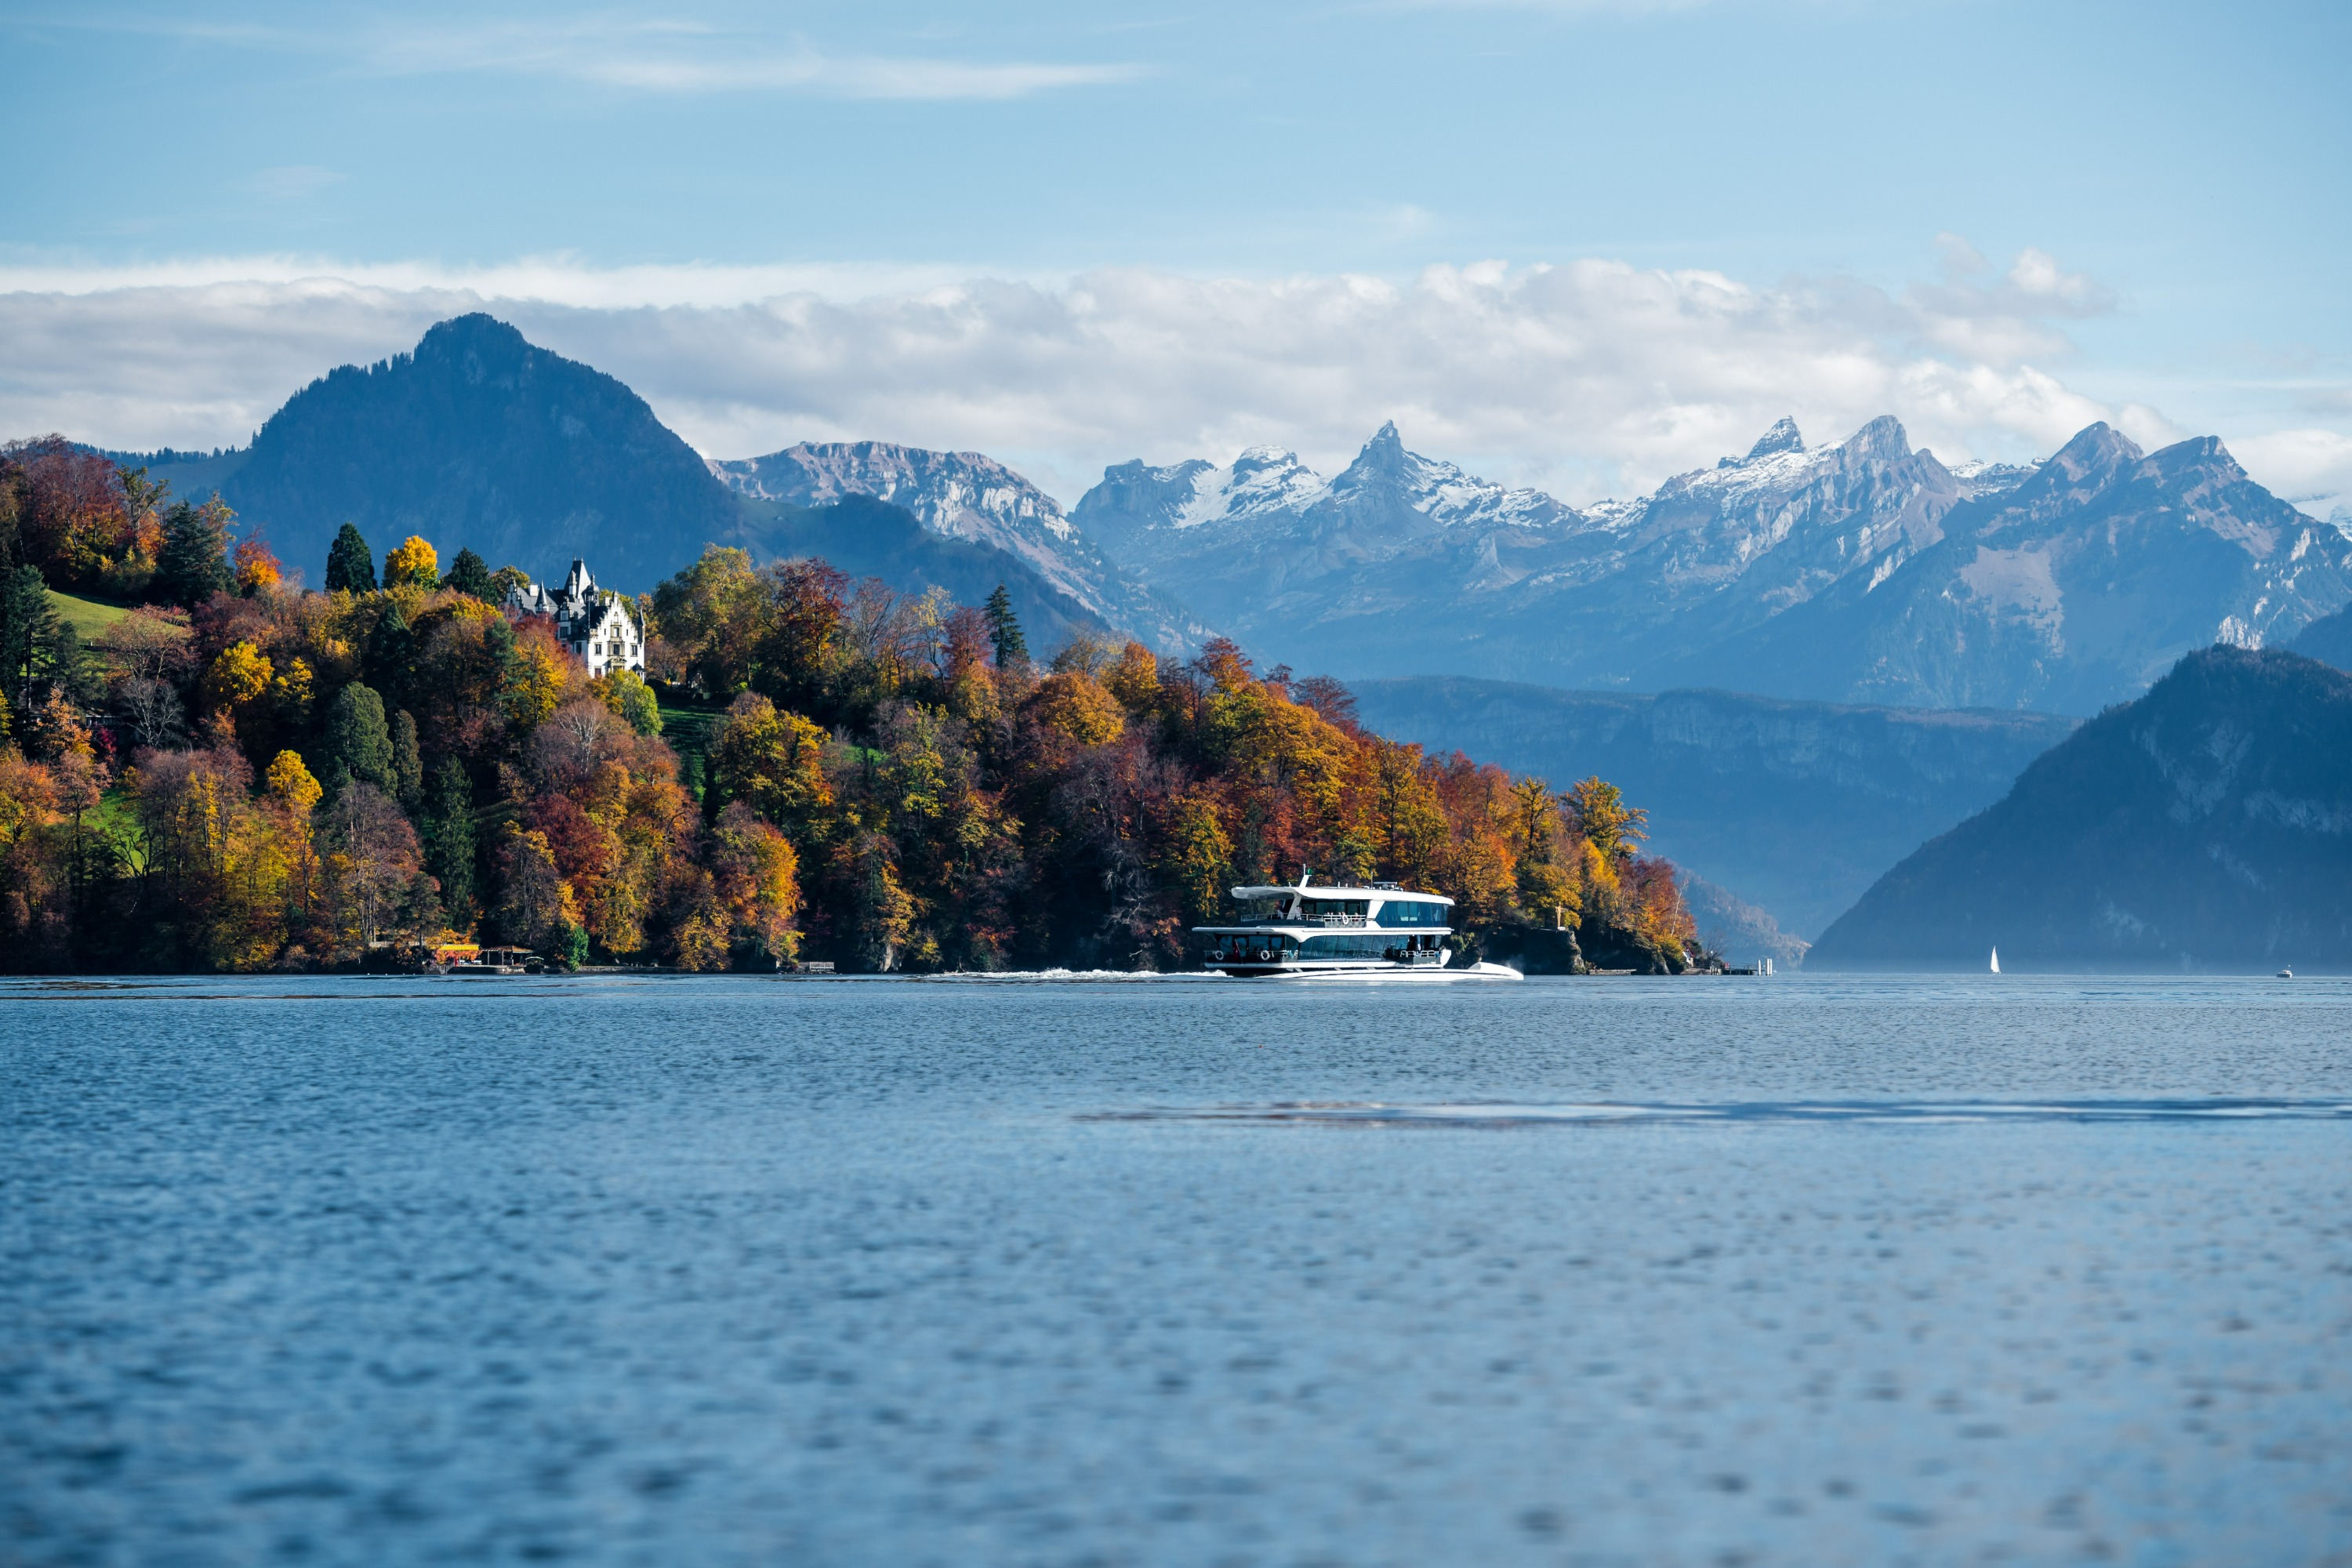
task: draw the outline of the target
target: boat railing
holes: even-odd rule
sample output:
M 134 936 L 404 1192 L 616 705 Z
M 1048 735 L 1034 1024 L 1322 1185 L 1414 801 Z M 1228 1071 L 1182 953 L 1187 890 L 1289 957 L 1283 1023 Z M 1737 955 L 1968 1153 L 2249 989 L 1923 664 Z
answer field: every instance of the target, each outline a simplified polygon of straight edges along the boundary
M 1314 922 L 1328 927 L 1364 928 L 1370 924 L 1367 916 L 1346 914 L 1324 914 L 1314 918 Z

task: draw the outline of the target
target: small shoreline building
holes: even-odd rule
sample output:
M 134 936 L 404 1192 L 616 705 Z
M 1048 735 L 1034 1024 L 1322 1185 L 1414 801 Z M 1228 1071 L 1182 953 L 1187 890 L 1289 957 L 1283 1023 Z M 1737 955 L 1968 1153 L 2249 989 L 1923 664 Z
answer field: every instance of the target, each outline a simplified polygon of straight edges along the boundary
M 599 588 L 582 559 L 574 558 L 563 585 L 551 588 L 529 582 L 510 590 L 503 605 L 510 614 L 546 616 L 553 619 L 560 640 L 585 661 L 591 677 L 601 676 L 621 668 L 644 675 L 644 635 L 621 594 Z

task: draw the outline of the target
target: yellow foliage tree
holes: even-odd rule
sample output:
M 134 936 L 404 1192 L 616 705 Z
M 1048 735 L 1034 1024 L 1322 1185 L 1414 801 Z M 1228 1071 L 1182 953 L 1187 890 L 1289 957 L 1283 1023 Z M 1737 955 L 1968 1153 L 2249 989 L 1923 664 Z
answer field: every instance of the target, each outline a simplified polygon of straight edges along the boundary
M 383 564 L 383 582 L 387 589 L 399 585 L 411 585 L 428 590 L 437 586 L 439 580 L 438 559 L 434 547 L 420 536 L 412 535 L 388 553 Z
M 550 633 L 517 636 L 513 658 L 508 668 L 503 698 L 508 712 L 520 728 L 533 729 L 545 721 L 562 702 L 572 679 L 572 663 Z
M 205 706 L 214 710 L 236 710 L 253 701 L 268 690 L 274 672 L 272 663 L 255 643 L 248 639 L 231 644 L 215 658 L 204 677 L 203 692 Z
M 270 682 L 269 695 L 273 708 L 283 721 L 297 727 L 308 721 L 313 697 L 313 674 L 308 663 L 299 657 L 294 657 L 278 672 Z
M 806 842 L 821 839 L 833 805 L 833 792 L 823 767 L 825 731 L 800 715 L 780 710 L 765 698 L 748 693 L 739 698 L 711 735 L 712 780 L 729 798 L 745 801 L 771 821 Z
M 250 534 L 236 545 L 233 557 L 234 578 L 237 591 L 242 596 L 252 597 L 275 590 L 282 581 L 282 564 L 258 535 Z
M 280 751 L 267 770 L 266 782 L 270 793 L 299 817 L 307 817 L 322 796 L 322 788 L 308 769 L 302 758 L 291 750 Z
M 1124 729 L 1125 716 L 1118 700 L 1088 675 L 1075 670 L 1048 676 L 1041 683 L 1025 704 L 1042 725 L 1082 745 L 1097 745 L 1116 738 Z

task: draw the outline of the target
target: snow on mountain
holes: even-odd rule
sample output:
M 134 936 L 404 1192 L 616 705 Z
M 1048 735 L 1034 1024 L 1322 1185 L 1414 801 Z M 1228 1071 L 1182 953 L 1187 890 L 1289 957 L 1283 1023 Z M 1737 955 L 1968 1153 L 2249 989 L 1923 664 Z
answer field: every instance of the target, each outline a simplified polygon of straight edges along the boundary
M 1242 519 L 1306 510 L 1328 489 L 1328 481 L 1301 462 L 1296 454 L 1264 445 L 1244 450 L 1228 468 L 1211 468 L 1196 460 L 1182 467 L 1193 469 L 1192 497 L 1171 520 L 1170 526 L 1182 528 L 1229 519 Z
M 1538 491 L 1496 486 L 1406 449 L 1390 424 L 1328 485 L 1283 454 L 1252 453 L 1228 469 L 1205 462 L 1113 467 L 1071 513 L 1145 580 L 1165 586 L 1269 658 L 1349 675 L 1399 675 L 1441 670 L 1590 687 L 1703 684 L 1828 700 L 2041 707 L 2078 713 L 2133 695 L 2189 647 L 2279 639 L 2352 598 L 2352 550 L 2342 532 L 2305 518 L 2260 488 L 2210 438 L 2147 455 L 2100 425 L 2042 464 L 1946 466 L 1885 416 L 1840 443 L 1808 447 L 1792 418 L 1779 421 L 1742 457 L 1670 479 L 1649 497 L 1576 510 Z M 1261 477 L 1270 461 L 1286 463 L 1279 484 Z
M 1164 594 L 1125 578 L 1050 496 L 998 460 L 976 452 L 950 453 L 876 441 L 800 444 L 761 458 L 708 462 L 711 474 L 740 493 L 805 507 L 824 506 L 850 495 L 867 497 L 900 507 L 934 532 L 1004 549 L 1103 619 L 1106 625 L 1171 653 L 1197 645 L 1208 629 Z

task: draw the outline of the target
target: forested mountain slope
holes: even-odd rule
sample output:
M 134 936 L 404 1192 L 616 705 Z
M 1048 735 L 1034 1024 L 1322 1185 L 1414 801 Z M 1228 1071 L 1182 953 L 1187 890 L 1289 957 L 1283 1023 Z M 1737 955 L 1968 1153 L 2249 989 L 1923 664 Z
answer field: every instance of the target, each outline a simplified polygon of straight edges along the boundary
M 1820 966 L 1951 966 L 1981 969 L 1997 945 L 2004 969 L 2352 970 L 2352 677 L 2291 652 L 2217 647 L 2189 655 L 2139 700 L 2105 712 L 2031 766 L 2000 802 L 1927 844 L 1885 875 L 1822 935 L 1808 963 Z
M 494 563 L 511 562 L 538 575 L 579 554 L 613 584 L 642 589 L 694 559 L 705 542 L 745 543 L 759 521 L 708 474 L 699 457 L 620 381 L 531 344 L 511 327 L 478 313 L 442 322 L 428 330 L 414 353 L 368 366 L 341 366 L 299 392 L 261 428 L 247 457 L 221 484 L 222 496 L 247 521 L 264 524 L 281 556 L 315 574 L 341 522 L 352 521 L 379 550 L 414 532 L 450 552 L 467 545 Z
M 1699 689 L 1645 694 L 1576 691 L 1462 678 L 1359 680 L 1350 686 L 1368 727 L 1440 752 L 1458 749 L 1560 784 L 1599 772 L 1650 809 L 1651 848 L 1767 910 L 1786 930 L 1807 939 L 1818 933 L 1891 865 L 1931 837 L 2000 797 L 2031 761 L 2071 732 L 2076 721 L 2045 714 L 1836 706 Z

